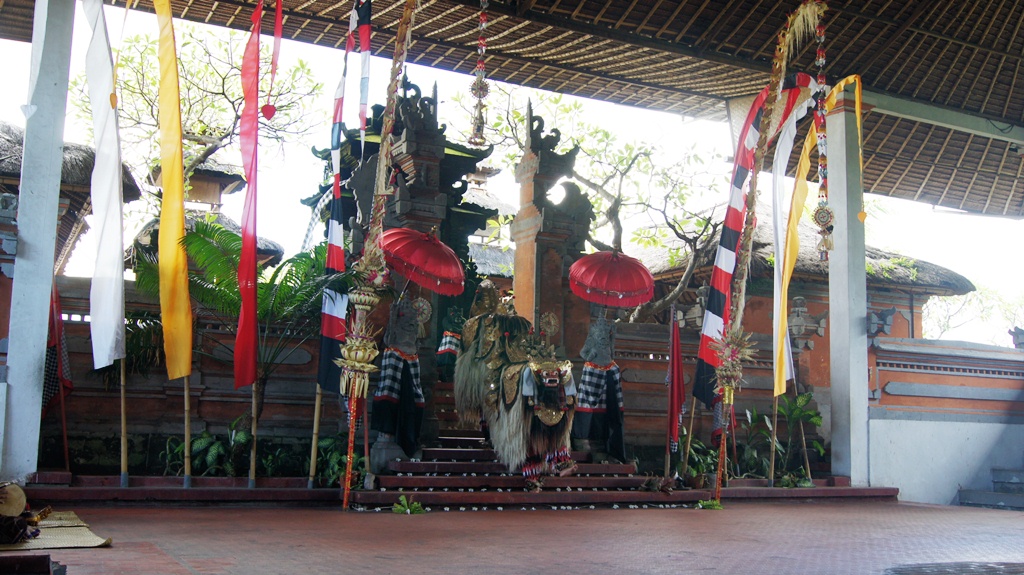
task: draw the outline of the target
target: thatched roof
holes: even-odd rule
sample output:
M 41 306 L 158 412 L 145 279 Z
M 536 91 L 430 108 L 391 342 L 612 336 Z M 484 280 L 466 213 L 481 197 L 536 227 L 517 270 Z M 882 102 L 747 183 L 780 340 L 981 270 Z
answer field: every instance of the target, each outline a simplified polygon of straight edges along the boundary
M 62 186 L 90 188 L 95 158 L 94 148 L 84 145 L 65 142 L 63 148 L 63 160 L 61 176 Z M 23 154 L 24 128 L 0 121 L 0 177 L 20 178 Z M 141 193 L 137 183 L 127 167 L 122 165 L 123 197 L 126 203 L 140 198 Z
M 1024 3 L 1001 0 L 919 0 L 915 2 L 863 2 L 829 1 L 824 44 L 828 82 L 858 73 L 864 80 L 866 94 L 932 109 L 930 121 L 921 121 L 917 113 L 867 106 L 864 119 L 863 182 L 865 191 L 982 213 L 1016 217 L 1024 216 L 1024 162 L 1020 153 L 1024 123 L 1024 37 L 1018 24 L 1024 19 Z M 687 116 L 725 120 L 728 101 L 753 95 L 766 85 L 777 35 L 802 0 L 755 1 L 661 0 L 493 0 L 488 7 L 486 70 L 489 79 Z M 478 58 L 479 1 L 475 0 L 425 0 L 418 9 L 409 44 L 408 62 L 471 74 Z M 284 34 L 291 39 L 338 49 L 344 46 L 351 3 L 328 0 L 283 0 Z M 252 3 L 241 0 L 170 0 L 171 11 L 179 18 L 248 31 Z M 397 35 L 403 1 L 374 0 L 373 54 L 387 54 Z M 34 0 L 0 1 L 0 37 L 31 41 Z M 814 43 L 795 54 L 789 70 L 816 73 Z M 983 130 L 950 129 L 948 111 L 972 117 Z M 132 8 L 153 12 L 153 0 L 140 0 Z
M 515 248 L 511 246 L 504 250 L 501 246 L 493 245 L 487 245 L 471 242 L 469 246 L 469 256 L 476 264 L 478 273 L 485 276 L 504 277 L 512 277 L 514 268 Z
M 516 214 L 518 208 L 504 201 L 494 193 L 486 189 L 477 189 L 471 188 L 464 193 L 462 202 L 472 204 L 486 209 L 497 210 L 499 216 L 511 216 Z
M 962 275 L 941 266 L 873 247 L 866 246 L 867 283 L 873 286 L 941 295 L 962 295 L 976 290 L 974 284 Z M 816 247 L 819 239 L 816 227 L 802 219 L 799 227 L 800 249 L 794 272 L 794 278 L 812 282 L 827 282 L 829 261 L 821 261 Z M 759 210 L 758 225 L 754 233 L 750 278 L 769 278 L 773 277 L 774 245 L 770 206 L 761 204 Z M 690 256 L 682 256 L 672 263 L 670 248 L 649 248 L 641 250 L 637 257 L 647 265 L 655 278 L 661 280 L 677 277 L 685 270 Z M 707 244 L 708 248 L 700 252 L 695 277 L 710 278 L 719 239 L 717 235 Z
M 257 237 L 257 260 L 269 266 L 275 266 L 283 260 L 284 248 L 274 241 L 261 237 Z M 153 218 L 140 231 L 135 239 L 145 245 L 155 245 L 153 240 L 155 232 L 159 231 L 159 218 Z M 241 235 L 241 226 L 233 220 L 220 212 L 214 212 L 214 222 L 235 233 Z M 186 210 L 186 218 L 185 222 L 186 230 L 193 230 L 196 221 L 206 218 L 211 212 L 196 210 Z

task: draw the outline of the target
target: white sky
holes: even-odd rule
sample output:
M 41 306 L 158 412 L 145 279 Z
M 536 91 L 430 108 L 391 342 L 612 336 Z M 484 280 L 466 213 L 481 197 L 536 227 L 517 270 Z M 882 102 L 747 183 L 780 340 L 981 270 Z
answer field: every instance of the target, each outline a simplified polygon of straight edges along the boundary
M 1024 298 L 1024 275 L 1014 254 L 1024 234 L 1023 221 L 960 214 L 913 202 L 868 195 L 868 244 L 951 268 L 979 285 L 994 289 L 1010 300 Z M 260 163 L 259 234 L 282 244 L 288 256 L 299 251 L 311 212 L 298 201 L 316 192 L 324 165 L 309 152 L 310 146 L 328 147 L 330 131 L 329 120 L 334 88 L 341 74 L 342 51 L 284 40 L 281 53 L 282 71 L 299 59 L 305 60 L 325 87 L 316 108 L 323 110 L 324 128 L 313 138 L 283 150 L 263 149 Z M 695 146 L 699 152 L 731 156 L 727 124 L 685 121 L 678 116 L 605 103 L 585 100 L 586 121 L 607 127 L 624 141 L 645 140 L 668 154 Z M 0 120 L 25 125 L 20 108 L 27 98 L 31 44 L 0 40 L 0 54 L 4 55 L 6 88 L 0 91 Z M 467 94 L 472 76 L 410 65 L 409 78 L 428 94 L 433 82 L 438 82 L 441 121 L 464 113 L 450 100 L 457 93 Z M 986 325 L 978 322 L 947 337 L 1011 346 L 1006 326 L 993 321 Z M 89 31 L 79 8 L 76 13 L 71 69 L 72 78 L 82 74 Z M 370 104 L 383 103 L 390 60 L 372 58 Z M 85 255 L 95 248 L 87 233 L 66 271 L 70 275 L 89 275 L 92 266 Z M 127 18 L 128 33 L 157 35 L 156 16 L 134 11 Z M 507 170 L 492 182 L 492 190 L 500 193 L 508 204 L 518 204 L 518 190 Z M 87 127 L 76 119 L 70 107 L 64 139 L 90 144 Z M 124 10 L 105 7 L 113 48 L 120 46 Z M 357 81 L 350 80 L 345 116 L 350 127 L 356 122 Z M 243 194 L 227 196 L 223 212 L 239 222 Z M 221 152 L 217 157 L 222 161 L 240 165 L 241 159 Z M 728 188 L 724 181 L 720 187 L 725 202 Z M 126 230 L 126 242 L 136 230 Z

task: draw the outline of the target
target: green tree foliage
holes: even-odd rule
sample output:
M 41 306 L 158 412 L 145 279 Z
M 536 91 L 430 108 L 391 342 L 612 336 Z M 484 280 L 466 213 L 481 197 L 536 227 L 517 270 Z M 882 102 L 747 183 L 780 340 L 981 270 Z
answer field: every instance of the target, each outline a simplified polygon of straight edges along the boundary
M 244 100 L 240 78 L 242 57 L 247 34 L 230 31 L 213 35 L 193 25 L 177 23 L 179 82 L 186 180 L 198 166 L 222 149 L 236 146 Z M 142 180 L 152 184 L 149 178 L 159 164 L 160 150 L 158 116 L 159 65 L 157 55 L 157 38 L 147 35 L 135 35 L 125 39 L 118 55 L 118 111 L 125 159 Z M 316 81 L 308 65 L 301 60 L 292 67 L 280 70 L 271 91 L 269 74 L 262 74 L 260 81 L 260 104 L 271 103 L 277 110 L 270 121 L 260 114 L 259 133 L 262 143 L 291 141 L 308 133 L 324 121 L 324 112 L 311 106 L 324 87 Z M 71 83 L 72 102 L 80 118 L 92 118 L 85 76 L 80 76 Z M 261 48 L 261 70 L 270 70 L 270 42 L 264 42 Z

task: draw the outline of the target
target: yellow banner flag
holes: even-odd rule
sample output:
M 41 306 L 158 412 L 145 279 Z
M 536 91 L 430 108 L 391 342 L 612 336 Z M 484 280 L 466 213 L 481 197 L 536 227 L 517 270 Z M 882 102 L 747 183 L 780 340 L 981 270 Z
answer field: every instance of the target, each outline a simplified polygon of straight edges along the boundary
M 193 325 L 188 287 L 187 260 L 184 249 L 180 243 L 184 235 L 184 202 L 183 161 L 178 66 L 170 5 L 169 0 L 153 0 L 159 26 L 159 54 L 160 76 L 158 105 L 161 151 L 162 200 L 159 231 L 159 275 L 161 312 L 168 377 L 174 379 L 188 376 L 191 372 Z
M 810 168 L 810 154 L 817 144 L 817 129 L 812 121 L 804 143 L 795 174 L 795 183 L 786 233 L 785 250 L 785 259 L 782 263 L 782 280 L 781 311 L 777 328 L 781 337 L 788 337 L 788 289 L 799 251 L 798 223 L 804 207 L 808 193 L 807 179 Z M 862 83 L 859 75 L 851 75 L 841 80 L 832 88 L 825 102 L 826 113 L 832 110 L 838 97 L 848 85 L 855 84 L 855 113 L 858 132 L 858 140 L 862 140 L 862 123 L 861 119 L 862 103 Z M 786 392 L 786 382 L 781 370 L 775 370 L 774 395 L 779 396 Z M 784 359 L 784 346 L 777 346 L 775 361 L 778 366 Z M 860 161 L 863 166 L 862 154 Z

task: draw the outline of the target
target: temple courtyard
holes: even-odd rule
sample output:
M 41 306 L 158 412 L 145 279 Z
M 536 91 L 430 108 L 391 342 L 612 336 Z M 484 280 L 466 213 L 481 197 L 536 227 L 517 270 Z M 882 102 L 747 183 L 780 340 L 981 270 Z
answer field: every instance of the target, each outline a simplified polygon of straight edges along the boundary
M 607 508 L 564 510 L 545 507 L 463 512 L 435 510 L 422 515 L 396 515 L 389 511 L 343 512 L 336 508 L 200 507 L 74 507 L 75 511 L 98 536 L 113 538 L 110 548 L 52 550 L 44 553 L 67 567 L 67 575 L 189 575 L 345 573 L 560 574 L 584 573 L 598 575 L 669 573 L 776 574 L 884 574 L 889 575 L 973 573 L 1024 574 L 1024 512 L 878 501 L 856 502 L 728 502 L 723 510 L 684 508 Z

